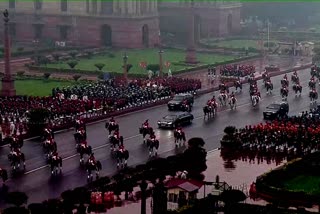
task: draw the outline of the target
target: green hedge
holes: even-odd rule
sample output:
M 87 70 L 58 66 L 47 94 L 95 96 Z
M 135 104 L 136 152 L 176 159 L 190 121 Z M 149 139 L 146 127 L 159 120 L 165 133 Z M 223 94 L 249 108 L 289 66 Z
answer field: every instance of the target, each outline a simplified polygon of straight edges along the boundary
M 82 74 L 102 76 L 100 75 L 104 73 L 101 71 L 90 71 L 86 70 L 76 69 L 70 70 L 72 69 L 54 68 L 50 68 L 42 66 L 26 65 L 30 70 L 34 70 L 52 73 L 69 73 L 82 75 L 84 75 Z M 217 66 L 227 64 L 240 62 L 240 61 L 252 59 L 260 57 L 260 55 L 255 55 L 253 56 L 239 58 L 222 62 L 220 62 L 212 64 L 205 64 L 191 68 L 187 68 L 175 71 L 174 70 L 174 74 L 179 74 L 208 68 L 210 66 Z M 143 78 L 147 76 L 147 74 L 143 74 L 129 73 L 128 76 L 134 78 Z M 109 72 L 111 77 L 116 77 L 124 75 L 121 73 L 114 72 Z
M 278 198 L 283 198 L 283 200 L 296 200 L 306 204 L 313 203 L 317 203 L 320 199 L 320 195 L 312 195 L 311 193 L 298 191 L 290 190 L 283 189 L 281 183 L 278 181 L 286 180 L 290 179 L 302 173 L 306 174 L 315 171 L 311 169 L 313 167 L 310 158 L 314 157 L 314 154 L 313 154 L 303 159 L 297 159 L 278 168 L 262 175 L 257 178 L 256 182 L 256 186 L 258 193 L 262 193 L 270 196 L 274 196 Z
M 64 48 L 51 48 L 41 49 L 37 50 L 37 53 L 41 54 L 43 53 L 55 51 L 63 51 L 76 50 L 80 50 L 84 48 L 78 47 L 66 47 Z M 33 55 L 35 54 L 35 50 L 30 50 L 26 51 L 19 51 L 11 52 L 11 56 L 14 57 L 18 57 L 28 55 Z M 3 58 L 4 56 L 4 55 L 1 51 L 0 53 L 0 58 Z
M 246 51 L 246 48 L 232 48 L 224 47 L 220 47 L 216 45 L 211 45 L 204 43 L 200 43 L 199 46 L 205 48 L 213 48 L 222 49 L 226 51 L 244 52 Z M 256 48 L 250 47 L 248 49 L 249 52 L 254 53 L 259 53 L 262 51 Z

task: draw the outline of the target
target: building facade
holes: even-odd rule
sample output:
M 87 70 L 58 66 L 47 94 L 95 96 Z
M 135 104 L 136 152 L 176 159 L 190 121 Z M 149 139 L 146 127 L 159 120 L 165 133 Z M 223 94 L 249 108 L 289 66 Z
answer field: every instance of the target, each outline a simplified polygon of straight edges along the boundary
M 63 41 L 74 45 L 101 46 L 111 46 L 119 48 L 140 48 L 153 47 L 158 45 L 160 40 L 159 38 L 160 26 L 162 31 L 175 33 L 179 34 L 187 31 L 188 24 L 184 18 L 190 5 L 191 0 L 184 0 L 174 4 L 166 3 L 160 3 L 156 0 L 132 0 L 128 1 L 116 0 L 84 0 L 80 1 L 62 0 L 51 1 L 37 0 L 32 1 L 16 0 L 0 1 L 0 9 L 9 9 L 10 17 L 10 33 L 13 40 L 24 42 L 32 42 L 42 40 Z M 240 4 L 220 3 L 196 3 L 195 8 L 197 20 L 197 32 L 198 37 L 209 36 L 223 36 L 237 31 L 240 26 Z
M 160 25 L 161 31 L 173 34 L 183 40 L 187 40 L 187 36 L 189 25 L 185 20 L 188 20 L 187 17 L 192 12 L 195 17 L 195 39 L 198 40 L 204 38 L 223 37 L 234 34 L 240 31 L 240 19 L 241 21 L 240 13 L 242 4 L 238 1 L 230 1 L 208 0 L 199 1 L 185 0 L 181 0 L 178 2 L 164 2 L 159 5 Z M 192 8 L 192 11 L 189 9 Z

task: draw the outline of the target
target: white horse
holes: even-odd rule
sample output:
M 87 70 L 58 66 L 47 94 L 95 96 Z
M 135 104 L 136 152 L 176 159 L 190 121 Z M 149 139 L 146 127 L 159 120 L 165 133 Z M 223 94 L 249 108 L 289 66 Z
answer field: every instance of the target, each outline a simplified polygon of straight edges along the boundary
M 218 97 L 219 101 L 220 101 L 220 105 L 223 106 L 225 106 L 227 103 L 228 95 L 225 93 L 220 93 Z
M 258 102 L 259 104 L 260 98 L 260 97 L 256 95 L 252 95 L 251 97 L 252 105 L 253 107 L 257 106 Z

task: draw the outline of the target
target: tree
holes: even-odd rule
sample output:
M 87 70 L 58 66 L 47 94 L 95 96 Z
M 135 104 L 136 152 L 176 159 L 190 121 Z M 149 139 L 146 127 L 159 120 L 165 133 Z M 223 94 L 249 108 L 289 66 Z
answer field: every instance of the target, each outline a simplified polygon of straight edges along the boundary
M 99 71 L 103 71 L 102 70 L 105 66 L 105 64 L 103 63 L 97 63 L 94 65 Z
M 207 169 L 206 160 L 207 151 L 202 147 L 206 144 L 202 138 L 191 138 L 188 142 L 188 147 L 183 154 L 183 159 L 184 169 L 188 172 L 188 176 L 191 177 L 195 176 L 195 178 L 200 176 L 198 175 L 200 174 Z
M 81 77 L 81 75 L 73 75 L 73 79 L 76 81 L 78 81 Z
M 20 207 L 21 205 L 26 204 L 28 200 L 28 195 L 27 197 L 26 193 L 22 192 L 9 192 L 7 196 L 6 201 L 7 203 L 15 205 L 16 207 Z
M 53 57 L 56 62 L 59 62 L 61 55 L 58 53 L 54 53 L 56 54 L 52 54 Z
M 78 51 L 72 51 L 68 54 L 74 59 L 75 59 L 78 54 Z
M 68 62 L 67 63 L 71 69 L 74 69 L 78 63 L 77 61 L 73 60 Z
M 47 57 L 43 56 L 39 56 L 38 61 L 39 64 L 44 64 L 46 67 L 47 65 L 50 61 Z
M 30 210 L 31 214 L 42 214 L 47 212 L 45 211 L 47 211 L 45 206 L 41 203 L 33 203 L 28 205 L 28 209 Z
M 5 209 L 2 214 L 29 214 L 29 210 L 23 207 L 12 207 Z
M 28 114 L 28 128 L 31 134 L 34 134 L 39 135 L 43 130 L 47 124 L 47 120 L 48 120 L 50 114 L 48 110 L 49 109 L 41 108 L 35 108 L 31 110 L 30 111 Z
M 239 202 L 246 200 L 247 197 L 246 196 L 243 192 L 239 190 L 232 189 L 230 190 L 226 190 L 222 192 L 220 196 L 220 200 L 224 202 L 225 204 L 225 212 L 231 211 L 230 212 L 234 211 L 232 209 L 233 205 Z

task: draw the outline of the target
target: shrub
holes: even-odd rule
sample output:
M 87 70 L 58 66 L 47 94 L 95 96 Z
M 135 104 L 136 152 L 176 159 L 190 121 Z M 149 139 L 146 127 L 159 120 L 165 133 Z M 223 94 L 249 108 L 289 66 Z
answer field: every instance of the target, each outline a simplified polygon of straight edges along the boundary
M 160 69 L 160 68 L 159 64 L 149 64 L 148 66 L 147 64 L 146 70 L 150 70 L 154 72 L 157 71 L 161 70 Z
M 6 199 L 7 203 L 12 204 L 18 207 L 19 207 L 24 204 L 27 203 L 28 199 L 28 196 L 23 192 L 11 192 L 9 193 L 8 194 L 8 195 Z
M 93 55 L 93 52 L 91 51 L 87 51 L 85 52 L 86 54 L 88 59 L 91 59 Z
M 39 64 L 44 64 L 46 66 L 50 61 L 47 57 L 43 56 L 39 56 L 38 61 Z
M 74 61 L 71 61 L 67 62 L 67 63 L 71 69 L 74 69 L 78 63 L 79 62 L 72 60 Z
M 78 51 L 72 51 L 68 53 L 70 54 L 69 55 L 74 59 L 75 59 L 78 54 Z
M 43 76 L 44 79 L 47 80 L 48 80 L 51 75 L 51 73 L 44 73 Z
M 224 133 L 228 135 L 230 135 L 234 133 L 235 133 L 236 129 L 236 127 L 234 126 L 228 126 L 224 129 Z
M 78 81 L 81 77 L 81 75 L 73 75 L 73 79 L 76 81 Z
M 116 57 L 115 54 L 111 53 L 109 53 L 108 56 L 110 58 L 115 58 Z
M 23 76 L 25 72 L 26 71 L 19 71 L 15 74 L 17 74 L 17 76 Z
M 18 46 L 17 51 L 20 52 L 24 51 L 24 47 L 19 47 Z
M 281 27 L 280 26 L 279 31 L 288 31 L 287 27 Z
M 309 31 L 313 33 L 315 33 L 317 31 L 316 28 L 310 28 Z
M 105 67 L 105 64 L 103 63 L 96 63 L 94 66 L 100 71 Z
M 4 48 L 2 47 L 0 47 L 0 53 L 4 53 Z

